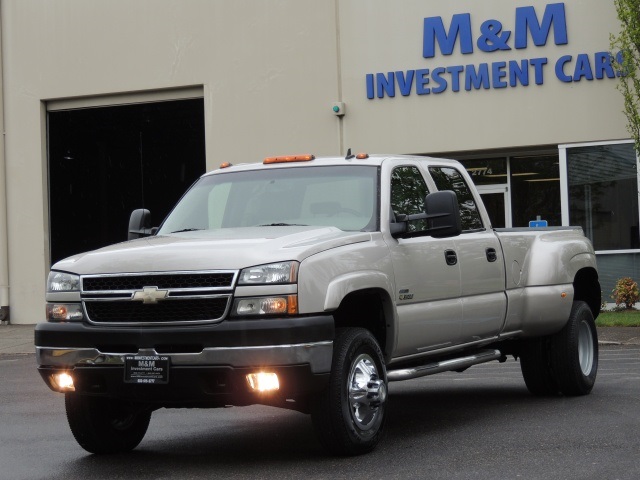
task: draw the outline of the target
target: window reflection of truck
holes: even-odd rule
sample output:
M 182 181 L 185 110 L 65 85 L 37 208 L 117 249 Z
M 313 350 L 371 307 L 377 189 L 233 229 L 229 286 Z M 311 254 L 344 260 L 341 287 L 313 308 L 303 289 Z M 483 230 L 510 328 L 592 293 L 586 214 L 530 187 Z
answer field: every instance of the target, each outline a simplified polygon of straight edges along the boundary
M 492 229 L 480 197 L 460 163 L 448 160 L 403 156 L 361 156 L 344 158 L 276 157 L 259 164 L 231 166 L 204 175 L 183 197 L 158 230 L 149 227 L 147 210 L 132 213 L 129 235 L 138 239 L 69 258 L 52 266 L 47 289 L 47 322 L 36 326 L 38 371 L 53 390 L 64 393 L 69 424 L 78 443 L 89 452 L 104 453 L 134 449 L 144 437 L 152 411 L 164 407 L 213 407 L 265 404 L 309 413 L 322 446 L 337 454 L 358 454 L 371 450 L 380 440 L 388 406 L 387 383 L 448 371 L 461 371 L 480 363 L 518 357 L 527 387 L 534 395 L 585 395 L 593 388 L 598 364 L 597 333 L 594 324 L 601 300 L 593 248 L 579 228 Z

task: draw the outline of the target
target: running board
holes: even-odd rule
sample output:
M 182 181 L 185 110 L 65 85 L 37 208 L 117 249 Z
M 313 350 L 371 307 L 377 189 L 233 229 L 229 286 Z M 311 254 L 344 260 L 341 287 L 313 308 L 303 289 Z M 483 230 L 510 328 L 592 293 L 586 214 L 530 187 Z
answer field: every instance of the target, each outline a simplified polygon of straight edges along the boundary
M 483 350 L 474 355 L 467 356 L 424 365 L 405 369 L 391 370 L 387 372 L 388 382 L 406 380 L 448 371 L 454 371 L 467 368 L 474 365 L 500 359 L 504 355 L 498 350 Z

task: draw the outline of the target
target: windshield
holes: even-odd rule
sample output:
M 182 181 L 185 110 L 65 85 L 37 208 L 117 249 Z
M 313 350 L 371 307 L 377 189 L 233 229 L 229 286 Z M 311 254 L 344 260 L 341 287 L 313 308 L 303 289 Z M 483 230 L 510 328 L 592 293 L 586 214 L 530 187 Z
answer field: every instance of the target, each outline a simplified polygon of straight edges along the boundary
M 184 231 L 261 226 L 307 225 L 312 226 L 332 226 L 349 231 L 374 231 L 378 229 L 378 169 L 374 166 L 349 166 L 322 166 L 298 168 L 279 168 L 217 174 L 202 178 L 187 192 L 167 218 L 159 231 L 159 235 Z

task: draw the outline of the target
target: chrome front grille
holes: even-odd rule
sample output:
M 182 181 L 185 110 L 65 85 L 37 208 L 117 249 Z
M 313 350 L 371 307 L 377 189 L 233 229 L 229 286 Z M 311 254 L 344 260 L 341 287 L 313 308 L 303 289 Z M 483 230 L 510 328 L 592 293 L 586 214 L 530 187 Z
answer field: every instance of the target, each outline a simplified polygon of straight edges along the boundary
M 235 277 L 235 272 L 211 272 L 201 273 L 185 272 L 183 273 L 157 274 L 135 274 L 121 275 L 87 276 L 82 278 L 82 288 L 84 292 L 135 290 L 154 285 L 160 289 L 189 289 L 232 288 Z
M 81 277 L 81 296 L 86 317 L 90 323 L 105 325 L 118 325 L 131 326 L 211 323 L 221 321 L 226 315 L 230 307 L 233 289 L 237 278 L 237 271 L 215 271 L 193 272 L 181 272 L 94 275 Z

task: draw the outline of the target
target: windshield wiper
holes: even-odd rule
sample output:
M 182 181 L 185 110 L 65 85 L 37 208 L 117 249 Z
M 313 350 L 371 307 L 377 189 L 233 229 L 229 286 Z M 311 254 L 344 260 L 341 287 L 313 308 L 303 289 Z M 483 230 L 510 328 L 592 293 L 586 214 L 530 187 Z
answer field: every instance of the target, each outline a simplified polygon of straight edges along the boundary
M 307 226 L 309 225 L 302 224 L 298 224 L 280 223 L 273 223 L 269 224 L 264 224 L 258 225 L 259 227 L 276 226 Z
M 194 231 L 199 231 L 204 229 L 196 228 L 186 228 L 180 230 L 169 232 L 172 233 L 178 233 Z

